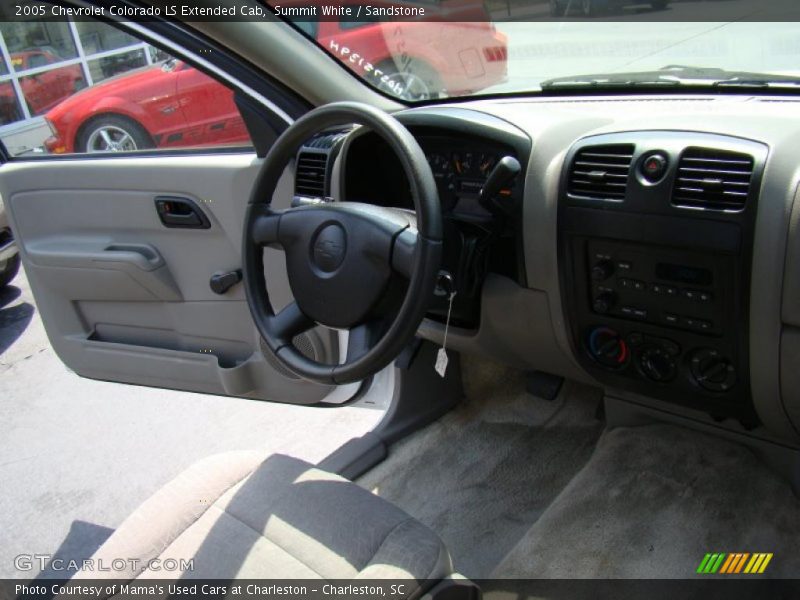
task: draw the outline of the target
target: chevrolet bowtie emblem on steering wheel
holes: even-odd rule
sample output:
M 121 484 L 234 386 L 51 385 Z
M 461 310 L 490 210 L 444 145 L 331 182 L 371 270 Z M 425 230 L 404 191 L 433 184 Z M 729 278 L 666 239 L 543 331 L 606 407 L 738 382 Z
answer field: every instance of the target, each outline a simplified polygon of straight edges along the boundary
M 334 223 L 326 226 L 319 231 L 313 243 L 313 259 L 316 266 L 323 271 L 328 273 L 336 270 L 342 263 L 344 259 L 346 251 L 346 235 L 344 229 L 338 224 Z

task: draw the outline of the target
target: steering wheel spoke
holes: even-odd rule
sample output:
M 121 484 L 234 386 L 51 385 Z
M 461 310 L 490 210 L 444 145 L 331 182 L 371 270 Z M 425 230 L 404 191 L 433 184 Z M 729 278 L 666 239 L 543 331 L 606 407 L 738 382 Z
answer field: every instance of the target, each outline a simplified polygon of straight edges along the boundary
M 312 328 L 316 324 L 313 320 L 304 314 L 296 302 L 293 301 L 275 315 L 271 316 L 268 321 L 268 325 L 271 332 L 275 337 L 289 344 L 294 337 Z
M 414 261 L 418 235 L 416 229 L 406 228 L 396 236 L 393 242 L 391 257 L 391 266 L 394 271 L 409 280 L 414 270 Z
M 271 210 L 268 205 L 254 205 L 251 209 L 257 212 L 252 222 L 251 237 L 252 241 L 259 246 L 280 245 L 281 241 L 279 235 L 280 220 L 284 213 Z
M 383 322 L 379 320 L 370 320 L 349 330 L 348 344 L 346 358 L 346 363 L 354 362 L 366 354 L 373 347 L 380 337 L 381 331 L 383 326 Z

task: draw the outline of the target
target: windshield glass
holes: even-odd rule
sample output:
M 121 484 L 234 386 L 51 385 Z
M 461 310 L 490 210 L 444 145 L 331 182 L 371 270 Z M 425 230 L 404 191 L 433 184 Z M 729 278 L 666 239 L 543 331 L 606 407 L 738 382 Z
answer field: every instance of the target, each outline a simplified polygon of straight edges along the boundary
M 800 11 L 795 0 L 729 0 L 721 3 L 696 0 L 437 0 L 425 2 L 377 2 L 334 5 L 313 0 L 273 3 L 273 9 L 371 86 L 407 102 L 456 97 L 590 88 L 597 89 L 737 86 L 767 89 L 777 87 L 800 89 Z

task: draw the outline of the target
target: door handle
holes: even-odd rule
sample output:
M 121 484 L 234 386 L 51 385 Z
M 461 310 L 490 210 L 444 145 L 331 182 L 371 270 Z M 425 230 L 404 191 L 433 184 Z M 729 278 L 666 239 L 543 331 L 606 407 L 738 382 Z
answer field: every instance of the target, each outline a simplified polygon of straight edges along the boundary
M 168 196 L 159 196 L 155 198 L 155 207 L 161 221 L 164 226 L 170 228 L 185 228 L 206 229 L 210 228 L 210 223 L 204 212 L 191 200 L 187 198 Z

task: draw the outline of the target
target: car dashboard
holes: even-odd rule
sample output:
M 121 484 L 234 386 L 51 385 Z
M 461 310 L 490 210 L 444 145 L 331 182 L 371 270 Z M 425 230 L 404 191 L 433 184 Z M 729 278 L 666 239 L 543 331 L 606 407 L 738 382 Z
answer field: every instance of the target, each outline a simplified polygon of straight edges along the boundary
M 445 224 L 443 271 L 450 277 L 455 294 L 447 344 L 454 349 L 481 354 L 529 370 L 540 370 L 605 387 L 606 394 L 664 411 L 751 431 L 763 429 L 784 440 L 795 440 L 800 423 L 800 374 L 790 366 L 800 357 L 800 238 L 798 228 L 798 163 L 794 157 L 800 104 L 789 97 L 715 96 L 560 97 L 477 101 L 407 110 L 395 115 L 407 126 L 425 152 L 436 181 Z M 357 129 L 324 134 L 309 141 L 298 155 L 296 194 L 413 209 L 405 175 L 386 144 L 369 131 Z M 479 196 L 491 171 L 506 156 L 521 163 L 522 172 L 489 202 Z M 450 293 L 440 289 L 420 330 L 420 336 L 442 343 Z M 321 174 L 311 195 L 302 183 L 313 178 L 313 167 Z

